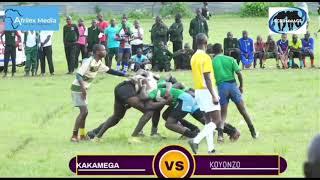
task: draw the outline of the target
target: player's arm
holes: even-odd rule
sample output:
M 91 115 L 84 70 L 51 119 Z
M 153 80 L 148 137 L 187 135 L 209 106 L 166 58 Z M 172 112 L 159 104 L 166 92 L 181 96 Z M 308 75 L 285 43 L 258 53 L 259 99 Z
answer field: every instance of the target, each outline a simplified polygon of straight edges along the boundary
M 239 72 L 236 72 L 239 82 L 240 86 L 239 84 L 239 89 L 242 94 L 243 92 L 243 80 L 242 76 L 241 71 L 237 71 Z
M 2 45 L 3 44 L 4 47 L 5 45 L 3 40 L 4 30 L 1 34 L 0 38 L 1 40 Z
M 42 46 L 48 42 L 50 40 L 51 36 L 52 35 L 48 35 L 44 42 L 41 42 L 41 46 Z
M 75 26 L 75 31 L 77 36 L 77 40 L 78 40 L 80 36 L 79 31 L 77 26 L 75 24 L 74 28 Z
M 77 73 L 76 75 L 76 79 L 77 79 L 80 85 L 80 88 L 82 93 L 82 97 L 85 101 L 87 93 L 84 85 L 83 76 L 81 74 Z

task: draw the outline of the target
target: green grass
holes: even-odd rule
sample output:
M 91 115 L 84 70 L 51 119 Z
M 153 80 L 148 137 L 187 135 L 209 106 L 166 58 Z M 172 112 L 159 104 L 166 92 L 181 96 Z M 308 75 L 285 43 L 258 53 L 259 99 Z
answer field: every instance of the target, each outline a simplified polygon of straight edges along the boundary
M 0 94 L 1 100 L 0 107 L 1 131 L 0 142 L 0 176 L 39 176 L 43 177 L 60 176 L 73 176 L 68 166 L 69 160 L 77 154 L 95 153 L 104 154 L 155 154 L 164 146 L 172 144 L 179 144 L 188 148 L 186 141 L 178 140 L 179 135 L 165 129 L 163 119 L 159 125 L 159 131 L 169 139 L 164 141 L 153 141 L 147 137 L 145 142 L 142 146 L 129 145 L 127 141 L 141 114 L 133 109 L 129 110 L 124 119 L 115 127 L 110 129 L 105 135 L 101 144 L 95 144 L 91 142 L 75 144 L 69 142 L 73 126 L 78 110 L 72 106 L 70 86 L 75 76 L 66 76 L 67 68 L 62 41 L 62 32 L 58 31 L 53 38 L 53 53 L 56 76 L 37 77 L 23 78 L 23 68 L 18 68 L 17 77 L 13 78 L 1 79 Z M 275 70 L 275 61 L 270 59 L 267 63 L 268 68 L 264 70 L 243 71 L 244 81 L 244 99 L 249 113 L 253 119 L 255 127 L 260 133 L 260 139 L 255 141 L 251 139 L 250 134 L 240 115 L 233 104 L 230 105 L 228 121 L 237 127 L 241 132 L 241 136 L 238 142 L 230 143 L 228 139 L 223 145 L 217 145 L 217 149 L 223 154 L 279 154 L 287 160 L 288 168 L 282 176 L 303 177 L 302 163 L 306 160 L 308 143 L 320 131 L 319 114 L 319 69 L 287 70 Z M 111 115 L 113 107 L 113 88 L 125 78 L 106 75 L 98 75 L 89 92 L 89 113 L 86 125 L 88 130 L 94 128 Z M 242 30 L 247 29 L 251 38 L 255 38 L 259 34 L 266 38 L 268 33 L 267 18 L 240 18 L 234 15 L 223 15 L 212 18 L 209 23 L 210 33 L 209 42 L 222 42 L 228 31 L 232 31 L 235 37 L 240 37 Z M 173 72 L 177 79 L 192 87 L 191 72 Z M 145 32 L 145 42 L 150 43 L 150 35 L 148 31 L 155 20 L 140 20 Z M 315 32 L 318 28 L 317 16 L 311 16 L 310 31 Z M 185 42 L 191 42 L 188 32 L 189 20 L 183 20 L 185 29 L 184 34 Z M 318 48 L 315 61 L 317 66 L 319 65 L 320 55 Z M 206 146 L 204 142 L 200 147 L 200 152 L 206 153 Z M 150 133 L 150 122 L 144 129 L 146 134 Z M 170 25 L 174 20 L 165 20 L 166 24 Z M 316 43 L 319 48 L 319 37 Z M 198 124 L 188 116 L 189 120 Z M 307 60 L 309 67 L 311 61 Z M 169 49 L 173 49 L 170 44 Z

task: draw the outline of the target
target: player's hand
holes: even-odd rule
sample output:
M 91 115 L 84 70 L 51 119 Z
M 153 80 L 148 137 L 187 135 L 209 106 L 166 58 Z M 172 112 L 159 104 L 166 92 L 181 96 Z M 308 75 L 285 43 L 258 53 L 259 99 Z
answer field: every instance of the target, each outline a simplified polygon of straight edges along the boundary
M 81 88 L 81 92 L 82 92 L 81 96 L 83 100 L 86 100 L 87 93 L 85 89 Z
M 219 103 L 219 97 L 214 97 L 212 98 L 213 102 L 214 105 L 218 105 Z
M 243 89 L 240 85 L 239 88 L 240 91 L 242 95 L 243 93 Z
M 166 105 L 172 104 L 171 103 L 173 99 L 172 96 L 168 96 L 166 99 Z

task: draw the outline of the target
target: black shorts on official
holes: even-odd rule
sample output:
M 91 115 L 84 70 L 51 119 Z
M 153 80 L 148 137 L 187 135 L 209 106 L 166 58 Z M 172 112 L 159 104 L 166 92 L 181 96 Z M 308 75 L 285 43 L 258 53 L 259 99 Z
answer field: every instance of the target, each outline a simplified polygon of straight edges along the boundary
M 116 100 L 124 104 L 127 104 L 127 100 L 132 97 L 137 95 L 137 93 L 135 89 L 135 84 L 133 82 L 129 81 L 124 81 L 116 86 L 114 91 L 115 97 Z

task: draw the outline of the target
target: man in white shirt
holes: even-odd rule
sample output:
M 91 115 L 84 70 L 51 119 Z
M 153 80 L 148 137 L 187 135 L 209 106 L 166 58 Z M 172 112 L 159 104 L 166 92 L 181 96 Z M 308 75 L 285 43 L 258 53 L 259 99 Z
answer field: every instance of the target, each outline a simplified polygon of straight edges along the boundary
M 36 71 L 37 63 L 38 46 L 39 40 L 39 33 L 34 31 L 28 31 L 24 33 L 24 42 L 26 58 L 25 69 L 25 76 L 29 76 L 31 69 L 32 75 L 33 76 L 34 76 Z
M 131 41 L 132 51 L 132 55 L 136 55 L 137 53 L 138 48 L 143 49 L 143 38 L 144 32 L 142 28 L 141 29 L 140 24 L 138 20 L 135 20 L 134 23 L 134 28 L 132 30 L 133 36 L 133 40 Z
M 54 75 L 54 68 L 52 58 L 52 41 L 53 31 L 41 31 L 40 34 L 40 42 L 41 54 L 40 58 L 41 64 L 41 73 L 43 77 L 45 74 L 45 58 L 47 58 L 48 65 L 49 69 L 51 75 Z

